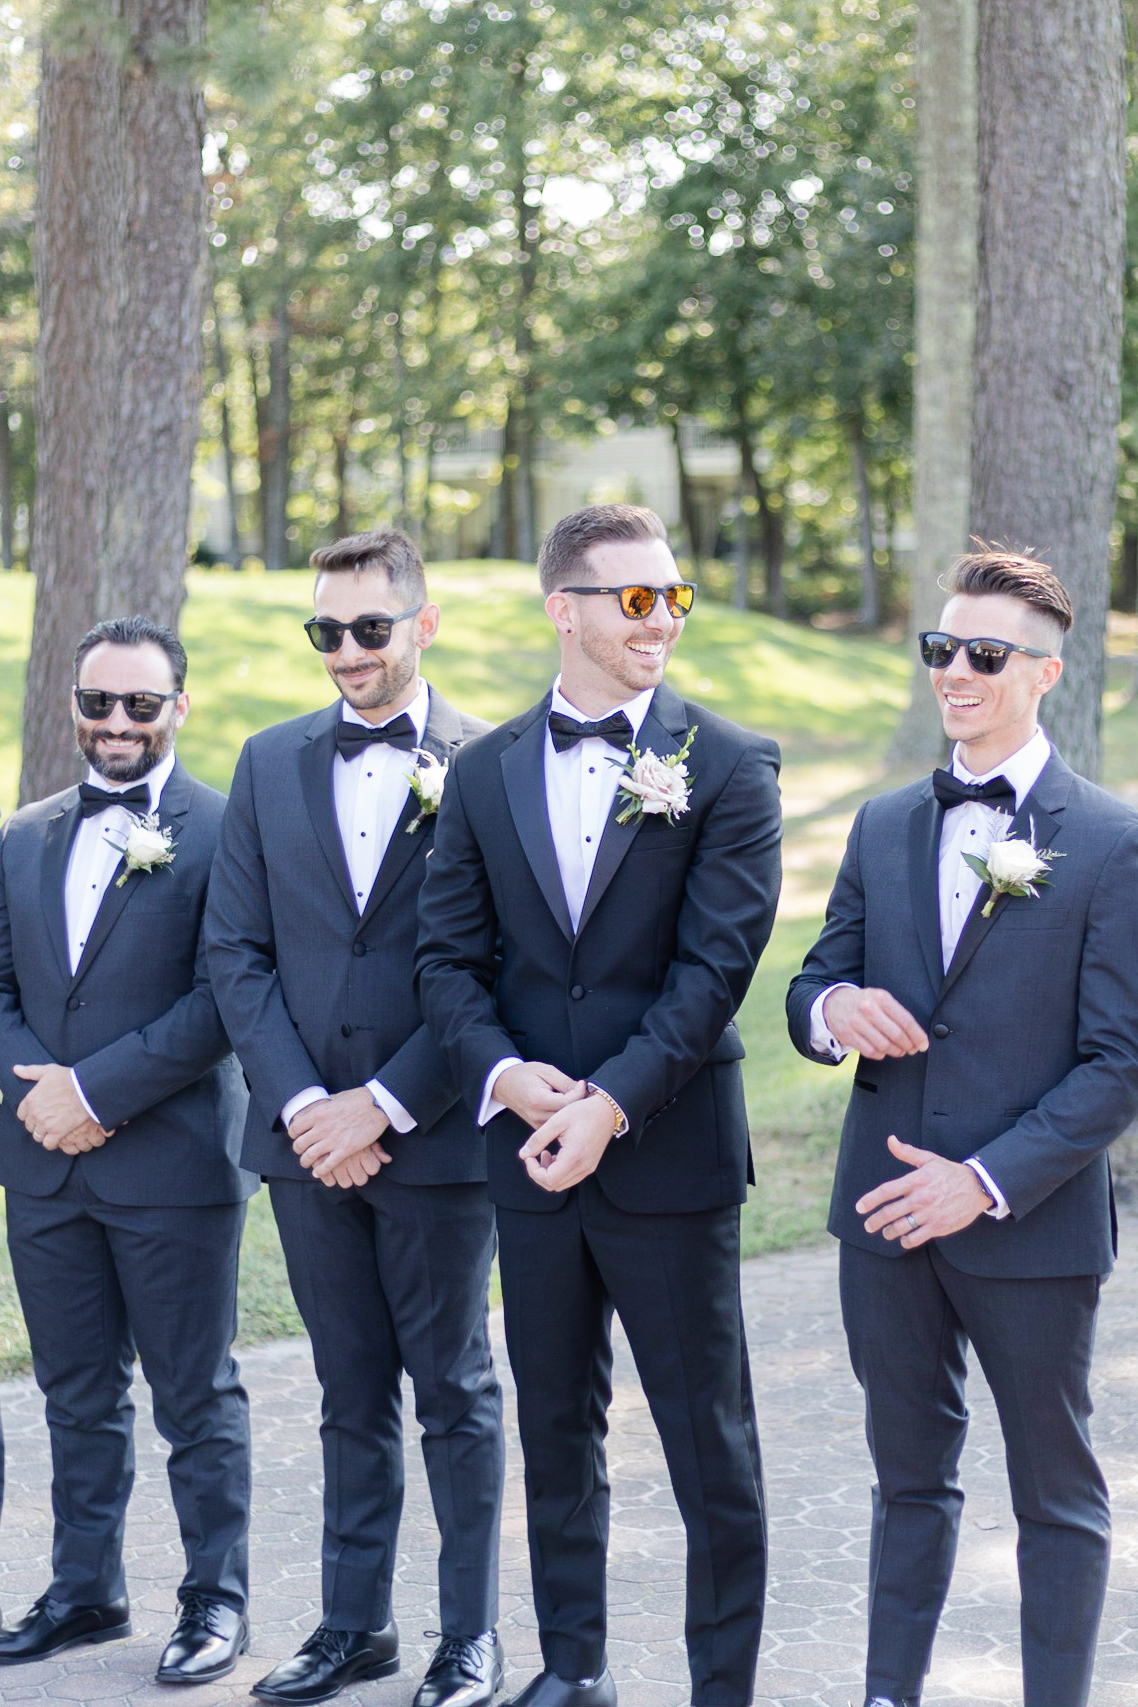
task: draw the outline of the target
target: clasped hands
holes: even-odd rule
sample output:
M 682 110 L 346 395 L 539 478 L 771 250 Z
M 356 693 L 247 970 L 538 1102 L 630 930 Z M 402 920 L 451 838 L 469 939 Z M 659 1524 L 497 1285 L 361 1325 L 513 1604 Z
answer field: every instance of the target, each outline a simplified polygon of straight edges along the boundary
M 973 1169 L 889 1135 L 890 1154 L 913 1170 L 904 1176 L 886 1181 L 858 1200 L 855 1207 L 869 1234 L 879 1233 L 908 1250 L 965 1229 L 991 1206 L 991 1200 Z M 905 1007 L 884 989 L 845 987 L 833 990 L 826 999 L 822 1015 L 830 1032 L 844 1048 L 855 1049 L 867 1059 L 899 1058 L 928 1051 L 928 1035 Z
M 378 1143 L 390 1124 L 388 1117 L 377 1105 L 367 1087 L 356 1087 L 312 1102 L 298 1112 L 288 1126 L 288 1135 L 301 1165 L 327 1186 L 362 1186 L 393 1158 Z
M 535 1130 L 519 1153 L 530 1179 L 547 1192 L 563 1192 L 576 1185 L 595 1171 L 614 1133 L 613 1109 L 604 1097 L 590 1095 L 584 1080 L 574 1080 L 554 1066 L 535 1061 L 509 1067 L 498 1076 L 493 1095 Z
M 32 1082 L 32 1088 L 17 1106 L 16 1114 L 32 1138 L 46 1150 L 59 1150 L 70 1156 L 75 1156 L 102 1146 L 114 1129 L 105 1129 L 90 1116 L 75 1089 L 70 1070 L 62 1065 L 53 1064 L 15 1065 L 12 1070 L 18 1078 Z

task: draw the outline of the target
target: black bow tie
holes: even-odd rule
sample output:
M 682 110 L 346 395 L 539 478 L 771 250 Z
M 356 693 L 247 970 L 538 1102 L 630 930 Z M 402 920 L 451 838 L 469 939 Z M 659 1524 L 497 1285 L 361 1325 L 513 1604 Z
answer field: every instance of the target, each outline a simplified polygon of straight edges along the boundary
M 594 722 L 580 721 L 558 712 L 549 712 L 548 723 L 555 749 L 559 753 L 568 750 L 581 740 L 594 737 L 604 739 L 609 745 L 627 750 L 633 742 L 633 730 L 627 715 L 621 710 L 599 721 Z
M 82 819 L 93 816 L 112 806 L 141 807 L 143 813 L 148 814 L 150 810 L 150 787 L 144 783 L 121 792 L 108 791 L 84 782 L 79 784 L 79 792 Z
M 946 810 L 967 803 L 978 802 L 1014 815 L 1016 808 L 1015 790 L 1005 776 L 999 775 L 983 783 L 964 783 L 948 770 L 938 769 L 931 773 L 935 798 Z
M 410 751 L 419 746 L 419 738 L 413 720 L 404 712 L 382 726 L 362 725 L 340 719 L 336 727 L 336 742 L 339 753 L 346 759 L 353 759 L 367 746 L 377 743 L 386 743 L 403 750 Z

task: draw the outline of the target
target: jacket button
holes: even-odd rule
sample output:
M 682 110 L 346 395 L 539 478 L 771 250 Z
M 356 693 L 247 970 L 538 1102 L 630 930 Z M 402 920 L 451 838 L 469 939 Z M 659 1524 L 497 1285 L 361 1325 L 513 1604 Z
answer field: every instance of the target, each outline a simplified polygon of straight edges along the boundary
M 941 1040 L 947 1038 L 950 1034 L 950 1029 L 945 1023 L 938 1023 L 932 1027 L 932 1034 L 936 1039 Z
M 359 957 L 363 957 L 368 952 L 366 943 L 359 941 L 354 941 L 352 951 L 354 956 Z
M 66 1005 L 69 1012 L 78 1010 L 81 1004 L 78 996 L 71 996 L 68 1000 Z
M 349 1038 L 352 1034 L 352 1027 L 346 1022 L 341 1024 L 341 1035 L 345 1038 Z
M 586 993 L 584 987 L 578 984 L 572 987 L 570 993 L 572 999 L 579 1000 L 583 998 Z

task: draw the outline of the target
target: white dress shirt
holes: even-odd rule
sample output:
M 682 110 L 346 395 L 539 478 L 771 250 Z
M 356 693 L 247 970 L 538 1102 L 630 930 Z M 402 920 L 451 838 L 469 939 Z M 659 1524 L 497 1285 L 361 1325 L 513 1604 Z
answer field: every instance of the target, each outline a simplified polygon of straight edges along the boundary
M 621 775 L 628 758 L 627 752 L 597 737 L 589 737 L 558 754 L 547 725 L 545 733 L 544 777 L 547 811 L 554 848 L 572 927 L 576 931 L 584 906 L 597 852 L 613 807 Z M 597 721 L 621 711 L 628 718 L 635 743 L 655 690 L 647 689 L 631 700 L 589 719 L 561 693 L 559 675 L 553 686 L 550 709 L 578 722 Z M 507 1057 L 496 1064 L 487 1077 L 477 1123 L 482 1127 L 505 1107 L 491 1095 L 498 1078 L 508 1067 L 522 1064 L 519 1057 Z
M 337 752 L 333 762 L 333 795 L 338 826 L 358 914 L 363 913 L 393 833 L 406 804 L 415 757 L 404 749 L 378 743 L 362 747 L 350 759 Z M 341 705 L 341 719 L 368 727 L 381 727 L 405 713 L 414 723 L 417 743 L 422 744 L 429 713 L 429 688 L 423 681 L 416 696 L 406 709 L 374 726 L 344 701 Z M 415 1119 L 378 1079 L 371 1079 L 366 1087 L 379 1108 L 386 1114 L 394 1130 L 405 1133 L 414 1127 Z M 282 1108 L 281 1119 L 285 1129 L 303 1108 L 330 1095 L 324 1086 L 314 1085 L 294 1095 Z
M 64 882 L 64 911 L 70 969 L 73 975 L 77 970 L 91 930 L 112 877 L 119 864 L 133 818 L 140 808 L 110 806 L 81 820 L 72 843 Z M 172 749 L 142 780 L 149 789 L 148 813 L 157 812 L 162 791 L 175 766 L 175 755 Z M 121 793 L 139 784 L 111 782 L 89 767 L 86 782 L 109 793 Z M 99 1119 L 87 1100 L 75 1070 L 71 1070 L 72 1083 L 85 1110 L 93 1120 Z
M 984 883 L 967 863 L 965 853 L 985 854 L 992 841 L 1004 839 L 1012 824 L 1008 814 L 977 800 L 950 808 L 944 812 L 938 860 L 938 896 L 943 970 L 947 972 L 966 922 Z M 984 775 L 975 776 L 967 770 L 959 755 L 959 746 L 954 747 L 950 766 L 954 775 L 964 783 L 984 783 L 1002 774 L 1015 790 L 1017 811 L 1038 780 L 1050 756 L 1052 746 L 1039 728 L 1019 751 Z M 811 1049 L 840 1061 L 849 1053 L 831 1034 L 822 1015 L 825 1002 L 834 989 L 853 986 L 838 982 L 824 990 L 812 1005 L 810 1035 Z M 970 1157 L 965 1163 L 976 1172 L 995 1204 L 987 1213 L 1000 1220 L 1010 1213 L 1002 1192 L 981 1163 Z

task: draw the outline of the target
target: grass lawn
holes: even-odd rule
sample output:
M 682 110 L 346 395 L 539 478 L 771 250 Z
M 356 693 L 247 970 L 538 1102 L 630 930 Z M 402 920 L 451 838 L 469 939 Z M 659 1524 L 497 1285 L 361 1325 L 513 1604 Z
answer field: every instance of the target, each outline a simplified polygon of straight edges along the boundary
M 747 1043 L 746 1081 L 759 1183 L 743 1215 L 747 1255 L 820 1236 L 849 1068 L 827 1071 L 798 1058 L 785 1036 L 784 989 L 815 935 L 852 812 L 861 799 L 889 783 L 884 757 L 893 727 L 908 698 L 908 664 L 904 646 L 884 640 L 816 631 L 703 601 L 697 604 L 668 674 L 677 690 L 778 739 L 783 747 L 787 882 L 775 932 L 739 1020 Z M 323 666 L 299 627 L 311 609 L 309 572 L 263 575 L 192 571 L 182 629 L 190 660 L 191 715 L 178 746 L 191 771 L 226 790 L 243 739 L 270 723 L 329 702 L 331 694 Z M 442 635 L 428 656 L 426 673 L 449 698 L 471 712 L 499 722 L 540 697 L 556 668 L 556 650 L 528 566 L 466 563 L 435 566 L 430 583 L 443 611 Z M 299 1330 L 265 1192 L 251 1202 L 242 1271 L 242 1340 L 249 1341 Z M 30 630 L 32 581 L 25 575 L 0 576 L 0 811 L 11 811 L 16 796 L 23 667 Z M 1138 700 L 1132 698 L 1138 625 L 1123 625 L 1116 634 L 1107 710 L 1107 780 L 1117 788 L 1138 780 Z M 0 1249 L 0 1375 L 26 1367 L 28 1352 L 4 1251 Z

